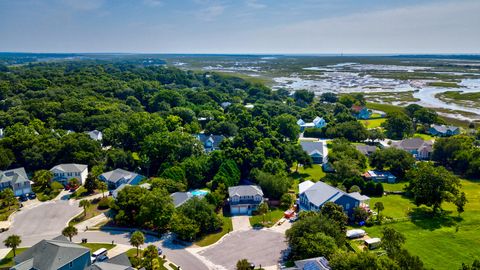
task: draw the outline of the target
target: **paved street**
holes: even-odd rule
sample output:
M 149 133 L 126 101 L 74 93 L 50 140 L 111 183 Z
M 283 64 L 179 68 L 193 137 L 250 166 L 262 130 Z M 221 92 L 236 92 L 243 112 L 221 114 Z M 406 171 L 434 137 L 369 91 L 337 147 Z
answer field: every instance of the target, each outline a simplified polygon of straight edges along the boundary
M 267 229 L 257 230 L 251 229 L 253 230 L 241 231 L 236 231 L 229 234 L 219 242 L 198 252 L 198 254 L 214 264 L 223 266 L 225 268 L 231 270 L 235 269 L 236 262 L 240 259 L 245 258 L 257 265 L 268 266 L 272 266 L 277 265 L 281 257 L 281 252 L 287 248 L 287 245 L 284 234 Z
M 208 268 L 194 255 L 189 252 L 182 246 L 172 244 L 169 240 L 161 240 L 155 237 L 146 234 L 146 240 L 143 248 L 151 244 L 159 246 L 167 257 L 167 259 L 171 261 L 185 270 L 208 270 Z M 111 243 L 113 239 L 114 243 L 129 245 L 130 233 L 111 231 L 87 231 L 85 232 L 79 232 L 79 234 L 73 238 L 73 242 L 81 242 L 81 238 L 87 238 L 89 242 L 104 242 Z
M 9 235 L 16 234 L 21 236 L 22 241 L 21 246 L 30 246 L 44 239 L 50 239 L 59 235 L 70 219 L 82 212 L 82 208 L 78 207 L 78 201 L 58 200 L 56 201 L 51 201 L 39 204 L 35 204 L 23 207 L 18 212 L 14 214 L 12 222 L 9 230 L 0 234 L 0 247 L 4 247 L 3 240 L 7 238 Z

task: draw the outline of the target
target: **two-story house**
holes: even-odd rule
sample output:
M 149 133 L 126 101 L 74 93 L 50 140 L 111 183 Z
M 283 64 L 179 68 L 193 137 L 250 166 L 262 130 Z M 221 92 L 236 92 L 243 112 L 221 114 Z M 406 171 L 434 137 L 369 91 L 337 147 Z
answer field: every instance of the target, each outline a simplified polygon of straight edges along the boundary
M 107 172 L 104 173 L 99 176 L 99 179 L 107 184 L 109 190 L 113 190 L 124 184 L 137 185 L 142 181 L 145 177 L 136 173 L 128 171 L 121 169 L 115 169 L 115 170 Z
M 420 138 L 410 138 L 412 139 L 407 139 L 399 141 L 395 141 L 391 143 L 391 147 L 393 147 L 404 150 L 412 154 L 416 159 L 420 160 L 424 160 L 429 159 L 433 151 L 433 142 L 431 141 L 426 141 Z
M 302 132 L 307 128 L 322 128 L 326 126 L 327 124 L 324 118 L 320 117 L 317 116 L 312 122 L 305 122 L 304 120 L 300 119 L 297 121 L 297 125 L 299 125 Z
M 56 181 L 64 185 L 68 184 L 68 181 L 73 178 L 77 179 L 81 185 L 85 184 L 86 179 L 88 174 L 88 166 L 81 164 L 60 164 L 50 169 L 53 175 L 52 181 Z
M 232 215 L 241 214 L 250 214 L 257 209 L 259 204 L 260 204 L 264 201 L 262 189 L 258 186 L 254 185 L 244 185 L 240 186 L 234 186 L 228 188 L 230 209 Z
M 328 150 L 324 142 L 322 141 L 301 141 L 300 144 L 303 150 L 311 157 L 314 164 L 323 164 L 327 162 L 328 160 L 327 155 L 328 157 Z
M 343 207 L 344 212 L 350 217 L 353 213 L 354 208 L 361 207 L 368 209 L 368 202 L 370 198 L 357 192 L 347 193 L 341 190 L 331 186 L 321 181 L 314 183 L 308 180 L 299 184 L 299 205 L 301 210 L 308 211 L 319 211 L 324 204 L 328 202 L 332 202 Z
M 14 266 L 9 269 L 13 270 L 83 270 L 91 265 L 90 249 L 71 242 L 63 236 L 60 236 L 51 240 L 42 240 L 30 248 L 14 258 Z
M 19 196 L 26 195 L 32 192 L 31 186 L 31 182 L 28 178 L 27 174 L 24 168 L 20 168 L 4 171 L 0 171 L 0 190 L 4 189 L 9 188 L 13 190 L 15 196 Z

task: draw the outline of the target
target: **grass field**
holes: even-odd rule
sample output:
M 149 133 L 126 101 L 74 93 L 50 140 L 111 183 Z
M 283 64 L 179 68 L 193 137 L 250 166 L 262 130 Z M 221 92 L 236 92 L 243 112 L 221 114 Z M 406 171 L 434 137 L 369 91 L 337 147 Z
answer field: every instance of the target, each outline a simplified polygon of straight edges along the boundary
M 414 137 L 422 138 L 424 140 L 431 140 L 435 139 L 435 137 L 428 134 L 415 133 L 413 136 Z
M 272 209 L 267 215 L 266 213 L 264 218 L 262 215 L 258 215 L 250 217 L 250 223 L 253 227 L 257 226 L 266 227 L 270 227 L 272 226 L 281 219 L 284 215 L 284 211 L 279 209 Z M 265 219 L 265 223 L 263 222 Z
M 232 222 L 230 217 L 223 216 L 222 212 L 218 215 L 222 218 L 223 222 L 222 230 L 219 232 L 207 235 L 203 237 L 195 243 L 197 245 L 202 247 L 210 245 L 216 242 L 222 237 L 229 232 L 232 231 L 233 227 Z
M 387 191 L 393 192 L 396 191 L 403 191 L 405 186 L 408 184 L 404 182 L 400 182 L 402 183 L 392 183 L 394 184 L 387 183 L 383 183 L 384 190 Z
M 404 234 L 407 240 L 405 246 L 411 253 L 420 256 L 426 267 L 436 269 L 460 269 L 462 262 L 471 264 L 475 257 L 478 257 L 480 253 L 480 236 L 478 232 L 480 228 L 480 182 L 462 180 L 463 190 L 466 194 L 469 202 L 465 207 L 465 211 L 459 218 L 453 205 L 446 202 L 442 207 L 447 211 L 452 211 L 449 215 L 432 218 L 429 214 L 428 209 L 424 207 L 417 208 L 409 199 L 398 195 L 390 195 L 379 198 L 372 198 L 369 205 L 373 206 L 376 201 L 382 201 L 386 209 L 382 213 L 383 215 L 398 218 L 406 217 L 409 208 L 412 210 L 413 218 L 409 221 L 394 223 L 383 226 L 391 226 Z M 365 229 L 371 237 L 380 237 L 382 226 L 376 226 Z
M 359 120 L 367 129 L 376 128 L 380 127 L 382 123 L 386 121 L 386 118 L 381 118 L 377 119 L 373 119 L 363 120 Z
M 367 103 L 367 108 L 369 109 L 382 111 L 388 114 L 388 113 L 397 112 L 404 112 L 404 108 L 403 107 L 385 104 L 373 103 Z
M 8 269 L 12 266 L 13 266 L 14 261 L 13 260 L 13 251 L 10 251 L 4 258 L 0 260 L 0 269 Z M 18 255 L 22 253 L 29 248 L 17 248 L 16 253 L 16 255 Z
M 115 247 L 117 245 L 113 244 L 99 243 L 80 243 L 81 246 L 88 248 L 92 251 L 90 252 L 95 252 L 97 250 L 103 248 L 107 248 L 105 249 L 109 250 Z
M 461 86 L 455 82 L 429 82 L 428 85 L 431 86 L 436 87 L 453 88 L 461 88 Z
M 326 174 L 323 170 L 321 165 L 315 164 L 313 164 L 311 168 L 308 168 L 300 166 L 299 165 L 298 172 L 295 172 L 296 168 L 296 167 L 295 163 L 294 165 L 291 169 L 292 173 L 292 177 L 295 179 L 299 179 L 312 180 L 315 182 L 321 179 L 326 176 Z

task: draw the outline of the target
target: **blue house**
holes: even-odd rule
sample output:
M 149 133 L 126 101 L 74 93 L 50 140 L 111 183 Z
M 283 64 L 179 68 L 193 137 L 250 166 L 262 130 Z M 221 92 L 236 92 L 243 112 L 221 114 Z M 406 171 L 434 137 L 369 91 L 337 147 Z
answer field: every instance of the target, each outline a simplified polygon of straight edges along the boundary
M 455 126 L 437 125 L 432 125 L 429 130 L 429 133 L 434 136 L 441 136 L 443 137 L 456 135 L 460 134 L 460 128 Z
M 370 118 L 372 113 L 366 107 L 362 106 L 355 105 L 351 107 L 354 115 L 357 119 L 368 119 Z
M 302 119 L 299 119 L 296 124 L 300 126 L 301 133 L 302 132 L 307 128 L 322 128 L 326 126 L 327 124 L 324 118 L 320 117 L 317 116 L 312 122 L 306 122 Z
M 311 157 L 314 164 L 322 164 L 327 162 L 327 150 L 325 144 L 321 141 L 301 141 L 300 144 L 303 150 Z
M 324 204 L 328 202 L 332 202 L 343 207 L 344 212 L 350 217 L 353 213 L 354 208 L 359 207 L 369 210 L 368 202 L 370 198 L 359 193 L 358 192 L 348 193 L 320 181 L 316 183 L 309 181 L 305 181 L 299 184 L 299 202 L 300 210 L 307 211 L 319 211 Z
M 71 242 L 63 236 L 60 236 L 51 240 L 42 240 L 21 254 L 17 255 L 14 259 L 14 265 L 11 269 L 15 270 L 32 269 L 47 269 L 70 270 L 83 270 L 91 265 L 90 249 Z
M 115 170 L 107 172 L 104 173 L 99 176 L 99 179 L 107 184 L 109 190 L 113 190 L 116 189 L 122 185 L 126 184 L 133 185 L 137 185 L 146 177 L 133 172 L 132 172 L 121 169 L 115 169 Z
M 382 182 L 395 183 L 397 177 L 395 176 L 391 173 L 387 171 L 380 171 L 370 170 L 363 174 L 363 177 L 368 180 L 372 180 L 375 182 Z
M 206 153 L 209 153 L 215 150 L 221 149 L 219 148 L 220 144 L 225 138 L 225 136 L 221 135 L 208 135 L 201 133 L 196 135 L 197 138 L 202 144 Z

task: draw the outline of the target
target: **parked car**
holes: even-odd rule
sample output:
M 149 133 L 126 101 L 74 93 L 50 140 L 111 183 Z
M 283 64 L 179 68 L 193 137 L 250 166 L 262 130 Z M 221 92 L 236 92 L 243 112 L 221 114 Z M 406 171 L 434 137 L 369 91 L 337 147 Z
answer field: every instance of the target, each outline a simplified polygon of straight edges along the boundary
M 157 247 L 158 251 L 158 255 L 162 255 L 163 252 L 161 248 L 159 247 Z
M 28 193 L 28 198 L 32 200 L 36 198 L 36 194 L 34 193 L 30 193 L 29 195 Z
M 19 197 L 19 201 L 24 202 L 28 200 L 27 196 L 26 195 L 22 195 L 20 196 Z

